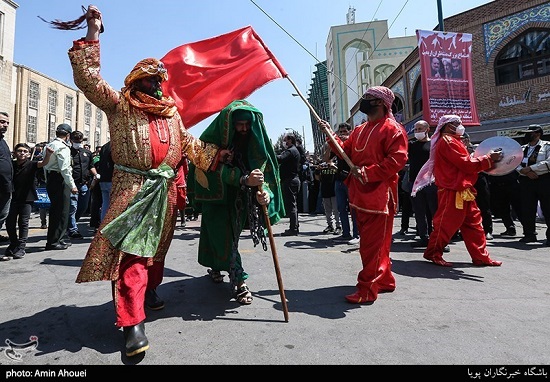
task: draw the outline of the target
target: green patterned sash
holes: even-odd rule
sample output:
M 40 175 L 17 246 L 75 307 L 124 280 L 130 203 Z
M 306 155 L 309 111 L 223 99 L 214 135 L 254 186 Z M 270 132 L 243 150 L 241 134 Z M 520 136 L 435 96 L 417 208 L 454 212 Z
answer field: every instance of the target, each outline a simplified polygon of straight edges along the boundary
M 143 171 L 115 164 L 116 169 L 143 176 L 147 179 L 123 213 L 104 227 L 101 232 L 111 243 L 116 248 L 130 254 L 143 257 L 155 257 L 164 225 L 168 195 L 167 180 L 175 177 L 175 171 L 163 162 L 157 169 Z

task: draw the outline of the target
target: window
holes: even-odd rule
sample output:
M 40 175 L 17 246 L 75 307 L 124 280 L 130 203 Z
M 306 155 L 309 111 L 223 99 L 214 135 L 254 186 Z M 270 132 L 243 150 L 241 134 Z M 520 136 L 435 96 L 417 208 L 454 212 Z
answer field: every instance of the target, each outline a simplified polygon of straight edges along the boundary
M 55 114 L 49 113 L 48 116 L 48 141 L 55 137 L 56 136 L 56 132 L 57 122 L 56 124 L 57 119 Z
M 416 84 L 413 89 L 412 105 L 413 109 L 413 115 L 415 115 L 421 112 L 422 112 L 422 80 L 420 75 L 417 80 Z
M 102 111 L 98 108 L 96 110 L 96 119 L 95 130 L 95 134 L 94 139 L 95 137 L 95 142 L 94 142 L 96 147 L 100 145 L 101 128 L 102 126 L 103 115 Z
M 546 29 L 531 29 L 516 38 L 504 47 L 500 52 L 495 61 L 495 79 L 497 85 L 509 84 L 529 79 L 545 76 L 550 74 L 550 30 Z
M 96 148 L 94 147 L 99 147 L 100 145 L 100 132 L 96 130 L 94 136 L 94 146 L 92 147 Z
M 65 113 L 65 121 L 69 123 L 69 125 L 72 121 L 72 117 L 73 105 L 74 101 L 72 96 L 68 95 L 66 95 L 65 100 L 65 110 L 64 115 Z
M 0 12 L 0 55 L 3 59 L 4 55 L 4 34 L 5 36 L 4 30 L 5 20 L 6 18 L 4 13 L 2 12 Z
M 27 142 L 32 143 L 36 143 L 37 137 L 37 117 L 32 115 L 28 115 L 27 127 L 27 131 L 26 138 Z
M 375 68 L 374 73 L 374 84 L 376 85 L 380 85 L 392 74 L 395 69 L 395 66 L 389 64 L 385 64 L 379 66 Z
M 392 105 L 392 113 L 393 113 L 396 120 L 396 121 L 401 123 L 403 121 L 404 113 L 404 105 L 400 97 L 396 95 L 394 101 Z
M 52 114 L 56 114 L 57 106 L 57 97 L 58 95 L 57 90 L 49 88 L 48 91 L 48 113 Z
M 29 83 L 29 93 L 28 104 L 29 108 L 35 109 L 36 110 L 38 109 L 39 101 L 39 85 L 37 82 L 31 81 Z
M 84 106 L 84 123 L 88 128 L 91 126 L 91 122 L 92 110 L 91 104 L 92 103 L 86 102 Z

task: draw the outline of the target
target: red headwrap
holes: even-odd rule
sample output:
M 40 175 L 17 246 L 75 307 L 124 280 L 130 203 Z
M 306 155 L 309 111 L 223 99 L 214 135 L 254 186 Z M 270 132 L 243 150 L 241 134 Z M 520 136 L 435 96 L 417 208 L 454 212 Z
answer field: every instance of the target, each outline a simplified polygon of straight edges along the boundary
M 395 118 L 392 112 L 392 106 L 394 99 L 395 101 L 395 96 L 392 90 L 386 87 L 382 86 L 373 86 L 368 89 L 364 95 L 368 94 L 375 98 L 380 99 L 383 101 L 387 111 L 387 116 L 395 121 Z

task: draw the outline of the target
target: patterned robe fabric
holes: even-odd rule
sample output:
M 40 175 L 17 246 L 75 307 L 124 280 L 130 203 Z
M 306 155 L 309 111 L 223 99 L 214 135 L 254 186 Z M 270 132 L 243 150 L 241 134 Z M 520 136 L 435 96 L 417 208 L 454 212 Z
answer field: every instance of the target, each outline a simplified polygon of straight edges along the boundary
M 188 133 L 177 113 L 170 117 L 153 115 L 133 106 L 122 93 L 113 89 L 100 75 L 100 55 L 99 42 L 88 42 L 81 44 L 76 43 L 69 51 L 69 56 L 73 70 L 75 84 L 91 102 L 106 113 L 109 125 L 112 155 L 115 164 L 143 171 L 158 167 L 163 162 L 175 170 L 184 153 L 202 170 L 207 171 L 217 155 L 217 146 L 204 143 Z M 140 189 L 145 180 L 143 176 L 115 169 L 113 175 L 111 197 L 111 203 L 98 231 L 91 243 L 77 278 L 76 283 L 105 280 L 118 280 L 120 263 L 125 254 L 112 246 L 108 239 L 101 234 L 101 229 L 124 211 Z M 177 216 L 176 197 L 177 193 L 175 180 L 171 178 L 168 182 L 168 206 L 158 248 L 154 257 L 148 260 L 163 262 L 170 245 L 174 230 Z M 157 148 L 159 136 L 153 139 L 150 132 L 150 123 L 159 123 L 168 130 L 169 144 L 165 155 Z

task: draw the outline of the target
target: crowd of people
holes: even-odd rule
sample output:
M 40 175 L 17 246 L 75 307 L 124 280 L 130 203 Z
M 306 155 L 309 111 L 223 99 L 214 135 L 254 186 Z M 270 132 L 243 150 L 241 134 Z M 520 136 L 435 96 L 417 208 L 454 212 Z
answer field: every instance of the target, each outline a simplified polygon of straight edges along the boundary
M 245 100 L 236 100 L 227 105 L 198 138 L 185 128 L 172 98 L 163 94 L 162 84 L 169 76 L 162 62 L 153 58 L 142 59 L 125 78 L 122 90 L 115 90 L 101 76 L 100 54 L 101 12 L 93 5 L 86 12 L 87 34 L 68 50 L 76 85 L 91 102 L 106 113 L 110 129 L 110 141 L 93 152 L 84 145 L 84 135 L 65 123 L 57 126 L 56 137 L 33 156 L 27 143 L 18 143 L 12 152 L 4 138 L 10 121 L 8 113 L 0 112 L 0 228 L 6 225 L 8 245 L 0 260 L 23 259 L 25 254 L 29 218 L 42 180 L 50 201 L 45 250 L 66 250 L 72 240 L 84 238 L 77 225 L 81 217 L 88 212 L 93 235 L 75 282 L 110 281 L 116 326 L 122 328 L 128 358 L 144 352 L 150 347 L 145 331 L 146 310 L 162 310 L 166 304 L 156 291 L 163 279 L 165 261 L 182 208 L 181 199 L 192 195 L 192 206 L 202 213 L 197 259 L 215 284 L 223 283 L 227 272 L 232 299 L 245 306 L 254 301 L 238 245 L 243 229 L 248 228 L 255 243 L 266 247 L 266 227 L 287 218 L 289 226 L 281 236 L 301 236 L 297 199 L 307 185 L 309 211 L 325 213 L 327 227 L 318 234 L 331 234 L 335 243 L 359 244 L 360 263 L 355 292 L 344 297 L 351 304 L 373 304 L 381 293 L 391 293 L 397 288 L 390 257 L 394 220 L 405 198 L 409 198 L 410 214 L 415 216 L 417 241 L 413 248 L 425 248 L 423 258 L 442 267 L 454 266 L 442 258 L 454 236 L 460 234 L 475 266 L 499 266 L 503 263 L 490 257 L 485 242 L 493 238 L 482 218 L 488 213 L 491 218 L 493 203 L 482 207 L 477 184 L 481 173 L 494 167 L 504 156 L 498 149 L 475 158 L 459 115 L 442 116 L 432 136 L 427 121 L 418 121 L 414 126 L 415 138 L 410 142 L 403 126 L 394 118 L 391 107 L 396 95 L 384 86 L 371 86 L 361 98 L 360 108 L 367 120 L 355 127 L 343 121 L 333 131 L 328 121 L 317 121 L 324 131 L 330 131 L 322 157 L 308 160 L 295 133 L 285 133 L 283 150 L 277 155 L 267 135 L 261 111 Z M 543 130 L 536 124 L 527 130 L 523 161 L 509 180 L 510 192 L 500 194 L 494 208 L 505 224 L 508 237 L 516 234 L 515 220 L 521 223 L 524 233 L 521 243 L 536 242 L 537 204 L 547 224 L 545 245 L 550 246 L 550 142 L 542 140 Z M 408 235 L 408 220 L 399 233 Z

